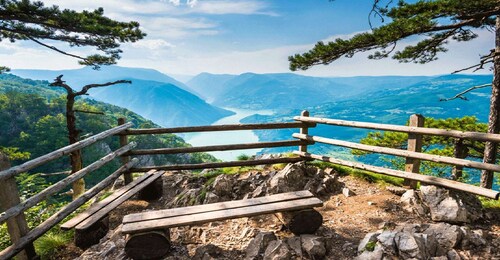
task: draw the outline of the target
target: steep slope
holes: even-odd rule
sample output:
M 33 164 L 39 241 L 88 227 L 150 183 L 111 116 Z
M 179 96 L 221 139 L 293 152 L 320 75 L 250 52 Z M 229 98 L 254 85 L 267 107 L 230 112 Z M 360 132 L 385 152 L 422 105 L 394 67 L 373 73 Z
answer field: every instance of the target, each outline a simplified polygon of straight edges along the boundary
M 63 79 L 71 86 L 77 89 L 86 84 L 107 82 L 122 79 L 128 79 L 132 81 L 132 85 L 123 85 L 100 88 L 90 92 L 91 96 L 105 102 L 127 108 L 165 127 L 171 126 L 203 125 L 212 123 L 233 113 L 210 105 L 191 92 L 187 86 L 157 71 L 149 69 L 129 68 L 110 66 L 97 71 L 87 67 L 82 69 L 74 70 L 49 71 L 45 70 L 14 70 L 13 73 L 34 79 L 52 80 L 59 75 L 64 75 Z
M 118 85 L 94 89 L 89 92 L 91 96 L 101 101 L 109 103 L 129 109 L 151 120 L 156 123 L 166 127 L 177 126 L 204 125 L 208 125 L 221 118 L 233 114 L 232 112 L 212 106 L 208 104 L 197 96 L 172 84 L 159 82 L 132 79 L 132 85 Z

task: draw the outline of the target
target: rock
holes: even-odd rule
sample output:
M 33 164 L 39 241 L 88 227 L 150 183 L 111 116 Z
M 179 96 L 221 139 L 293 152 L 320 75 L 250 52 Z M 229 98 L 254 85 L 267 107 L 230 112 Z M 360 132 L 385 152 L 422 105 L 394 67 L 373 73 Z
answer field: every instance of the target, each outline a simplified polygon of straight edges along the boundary
M 308 255 L 310 259 L 323 259 L 326 254 L 325 242 L 323 237 L 316 236 L 312 235 L 301 235 L 300 238 L 303 251 Z
M 394 186 L 389 186 L 385 188 L 387 189 L 385 190 L 387 190 L 392 193 L 396 195 L 401 196 L 406 192 L 409 190 L 402 187 Z
M 203 203 L 204 204 L 216 203 L 220 201 L 221 201 L 220 197 L 216 195 L 217 194 L 211 192 L 207 192 L 205 196 L 205 199 Z
M 397 248 L 396 247 L 395 239 L 397 232 L 395 231 L 383 231 L 377 238 L 378 242 L 385 252 L 391 255 L 396 255 Z
M 246 258 L 244 259 L 262 259 L 262 257 L 266 249 L 271 241 L 273 241 L 278 240 L 273 232 L 259 232 L 255 237 L 255 238 L 250 241 L 245 251 L 246 251 Z
M 267 187 L 266 183 L 262 183 L 264 184 L 258 186 L 253 192 L 251 195 L 252 198 L 261 197 L 266 195 L 267 191 Z
M 346 187 L 345 186 L 342 190 L 343 195 L 347 198 L 348 197 L 354 196 L 356 194 L 353 191 Z
M 219 259 L 219 257 L 222 253 L 222 249 L 214 245 L 210 244 L 203 246 L 197 248 L 193 257 L 191 258 L 194 260 L 212 260 Z
M 463 233 L 459 226 L 452 225 L 445 223 L 438 223 L 436 224 L 430 224 L 428 228 L 423 232 L 426 234 L 432 234 L 436 237 L 437 241 L 442 248 L 446 250 L 442 253 L 444 253 L 449 250 L 454 248 L 460 244 L 463 237 Z
M 383 249 L 379 248 L 376 247 L 373 251 L 365 251 L 360 255 L 355 258 L 357 260 L 380 260 L 384 259 L 384 253 Z
M 446 255 L 448 259 L 449 260 L 462 260 L 462 259 L 459 254 L 455 249 L 451 249 L 453 250 L 449 250 Z
M 401 196 L 400 201 L 401 201 L 403 205 L 403 209 L 407 211 L 407 212 L 414 213 L 421 217 L 426 216 L 429 211 L 429 210 L 426 206 L 422 204 L 421 200 L 418 196 L 415 190 L 408 190 Z
M 290 237 L 285 240 L 292 252 L 297 258 L 302 259 L 303 259 L 302 249 L 301 242 L 301 238 L 298 236 L 292 236 L 294 237 Z
M 469 223 L 477 220 L 482 217 L 482 207 L 480 202 L 475 196 L 465 193 L 456 191 L 452 191 L 442 188 L 434 186 L 421 186 L 420 188 L 422 201 L 429 207 L 432 220 L 453 223 Z
M 280 240 L 275 240 L 270 242 L 264 253 L 264 255 L 263 259 L 266 260 L 276 260 L 289 259 L 293 256 L 292 255 L 288 246 L 284 241 Z
M 430 257 L 425 247 L 425 241 L 423 236 L 416 235 L 406 232 L 400 232 L 396 234 L 395 239 L 396 246 L 398 250 L 398 254 L 400 258 L 405 259 L 412 259 L 410 258 L 419 259 L 427 259 Z
M 370 248 L 372 244 L 376 243 L 377 241 L 377 237 L 382 233 L 378 232 L 371 232 L 373 233 L 368 233 L 361 241 L 358 247 L 358 252 L 362 252 L 367 250 L 367 248 Z M 370 251 L 369 249 L 368 251 Z
M 302 162 L 293 164 L 289 164 L 270 179 L 269 184 L 268 191 L 270 194 L 274 194 L 286 192 L 302 190 L 305 187 L 309 180 L 307 177 L 307 173 L 305 169 L 305 164 Z
M 235 180 L 233 176 L 224 174 L 220 174 L 222 175 L 217 176 L 212 184 L 213 192 L 219 196 L 227 196 L 231 195 L 233 190 L 233 186 L 235 185 Z

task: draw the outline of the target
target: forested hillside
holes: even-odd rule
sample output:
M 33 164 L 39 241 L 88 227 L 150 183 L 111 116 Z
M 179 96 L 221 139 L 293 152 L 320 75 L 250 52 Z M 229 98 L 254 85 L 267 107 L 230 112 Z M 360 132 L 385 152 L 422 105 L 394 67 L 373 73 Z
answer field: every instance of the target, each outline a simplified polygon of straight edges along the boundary
M 64 90 L 48 86 L 48 82 L 44 81 L 27 80 L 13 75 L 4 74 L 0 76 L 0 126 L 0 148 L 7 151 L 11 154 L 18 152 L 13 164 L 17 164 L 29 158 L 34 158 L 64 146 L 68 144 L 65 116 L 65 101 Z M 152 122 L 126 109 L 89 99 L 81 99 L 77 101 L 76 108 L 82 110 L 103 112 L 104 115 L 84 113 L 77 113 L 77 127 L 82 131 L 81 136 L 96 134 L 117 125 L 117 118 L 126 117 L 128 121 L 133 122 L 135 127 L 159 127 Z M 183 139 L 175 135 L 151 135 L 149 136 L 134 136 L 129 139 L 138 143 L 138 148 L 151 148 L 188 146 Z M 172 155 L 162 156 L 149 156 L 140 158 L 142 164 L 151 164 L 186 163 L 190 162 L 195 163 L 216 160 L 211 155 L 201 153 L 189 155 L 176 156 Z M 110 151 L 118 148 L 118 137 L 112 137 L 97 144 L 83 150 L 84 161 L 86 165 L 103 156 Z M 34 170 L 35 172 L 50 173 L 63 171 L 70 168 L 68 158 L 63 158 Z M 87 185 L 92 185 L 103 178 L 118 166 L 117 160 L 98 171 L 88 175 Z M 49 182 L 64 176 L 48 177 Z

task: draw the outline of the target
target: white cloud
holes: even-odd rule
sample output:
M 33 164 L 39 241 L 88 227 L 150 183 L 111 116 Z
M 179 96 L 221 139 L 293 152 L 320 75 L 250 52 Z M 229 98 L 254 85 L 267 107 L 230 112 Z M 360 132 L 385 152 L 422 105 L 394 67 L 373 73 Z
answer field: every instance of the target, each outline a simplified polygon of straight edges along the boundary
M 277 14 L 273 12 L 267 11 L 268 7 L 267 3 L 259 1 L 245 1 L 223 0 L 211 1 L 204 0 L 200 1 L 191 1 L 195 3 L 192 6 L 192 12 L 221 15 L 224 14 L 237 14 L 250 15 L 255 14 L 276 16 Z
M 175 47 L 174 45 L 162 39 L 143 39 L 143 40 L 136 42 L 132 43 L 131 46 L 137 48 L 147 49 L 151 50 L 168 49 Z

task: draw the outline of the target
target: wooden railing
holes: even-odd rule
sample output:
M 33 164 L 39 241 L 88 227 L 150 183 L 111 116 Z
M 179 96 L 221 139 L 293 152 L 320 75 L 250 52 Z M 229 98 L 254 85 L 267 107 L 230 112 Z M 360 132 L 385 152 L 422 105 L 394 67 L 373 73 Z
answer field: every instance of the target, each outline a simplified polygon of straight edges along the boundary
M 419 162 L 423 160 L 453 165 L 457 167 L 465 167 L 500 172 L 500 166 L 458 158 L 425 154 L 420 151 L 422 135 L 444 136 L 461 140 L 470 140 L 500 142 L 500 135 L 429 128 L 423 128 L 423 117 L 413 116 L 409 126 L 370 123 L 311 117 L 305 110 L 294 122 L 255 124 L 242 124 L 165 128 L 131 129 L 132 124 L 119 119 L 119 126 L 14 167 L 10 167 L 0 160 L 0 204 L 2 208 L 0 215 L 0 223 L 7 222 L 12 245 L 0 252 L 0 259 L 7 259 L 17 255 L 19 259 L 31 259 L 36 257 L 32 243 L 54 226 L 114 182 L 118 178 L 123 175 L 127 184 L 132 180 L 132 172 L 145 172 L 152 169 L 163 170 L 189 170 L 228 167 L 262 165 L 282 163 L 290 163 L 308 160 L 321 160 L 336 164 L 402 178 L 464 191 L 498 200 L 499 192 L 447 179 L 418 174 Z M 63 179 L 24 201 L 20 200 L 14 177 L 19 174 L 88 146 L 113 135 L 119 136 L 120 148 Z M 278 141 L 174 148 L 170 147 L 155 149 L 134 149 L 137 144 L 128 142 L 128 136 L 135 135 L 166 134 L 213 131 L 217 132 L 247 130 L 287 129 L 288 128 L 297 128 L 299 133 L 292 134 L 295 139 Z M 242 161 L 216 162 L 193 164 L 159 165 L 137 167 L 138 158 L 130 158 L 135 156 L 175 154 L 262 148 L 288 147 L 296 145 L 298 157 L 286 158 L 257 159 Z M 38 203 L 59 192 L 72 183 L 116 158 L 121 157 L 121 167 L 76 199 L 68 204 L 35 228 L 29 230 L 24 217 L 24 212 Z M 407 150 L 379 147 L 311 135 L 308 129 L 315 126 L 320 124 L 409 133 Z M 327 156 L 308 153 L 308 146 L 315 143 L 321 143 L 365 151 L 398 156 L 406 158 L 406 171 L 391 169 L 350 161 L 342 160 Z
M 124 119 L 119 119 L 118 126 L 71 145 L 62 148 L 26 162 L 17 166 L 11 167 L 0 160 L 0 203 L 2 212 L 0 214 L 0 224 L 7 222 L 12 245 L 0 252 L 0 260 L 9 259 L 17 255 L 17 259 L 35 259 L 36 255 L 32 243 L 92 198 L 108 187 L 118 178 L 123 175 L 126 183 L 132 182 L 132 172 L 145 172 L 151 169 L 166 170 L 190 170 L 199 169 L 286 163 L 291 163 L 306 160 L 302 157 L 288 158 L 278 158 L 255 160 L 224 162 L 216 162 L 196 164 L 164 165 L 145 167 L 136 167 L 139 160 L 130 156 L 190 153 L 199 152 L 281 147 L 294 146 L 305 147 L 313 142 L 295 139 L 282 141 L 191 147 L 151 149 L 141 149 L 133 150 L 136 146 L 135 142 L 128 143 L 128 136 L 133 135 L 167 134 L 174 133 L 246 130 L 277 129 L 294 128 L 306 129 L 316 125 L 313 123 L 293 122 L 262 124 L 241 124 L 168 128 L 130 129 L 133 123 L 126 123 Z M 79 171 L 71 174 L 62 180 L 48 187 L 37 194 L 21 202 L 14 177 L 19 174 L 30 170 L 93 144 L 110 136 L 119 136 L 120 148 L 85 167 Z M 66 205 L 55 214 L 33 229 L 29 230 L 24 214 L 25 211 L 61 191 L 74 182 L 92 172 L 99 169 L 117 157 L 121 158 L 122 166 L 75 200 Z
M 431 128 L 427 128 L 423 127 L 423 118 L 419 115 L 413 115 L 410 119 L 410 126 L 383 124 L 322 118 L 300 116 L 293 118 L 300 122 L 359 128 L 409 133 L 408 146 L 408 150 L 396 149 L 362 144 L 317 136 L 313 136 L 305 134 L 292 134 L 296 139 L 321 143 L 376 153 L 392 155 L 406 158 L 406 171 L 402 171 L 355 162 L 343 160 L 321 155 L 313 154 L 302 151 L 293 152 L 304 158 L 320 160 L 336 164 L 402 178 L 406 180 L 417 181 L 463 191 L 495 199 L 499 198 L 500 192 L 452 180 L 437 177 L 418 174 L 420 161 L 423 160 L 452 165 L 459 167 L 465 167 L 496 172 L 500 172 L 500 165 L 485 163 L 459 158 L 427 154 L 420 152 L 422 144 L 421 141 L 423 135 L 441 136 L 455 138 L 462 140 L 467 140 L 486 141 L 500 143 L 500 134 L 493 134 Z M 416 182 L 410 182 L 410 186 L 416 187 Z

